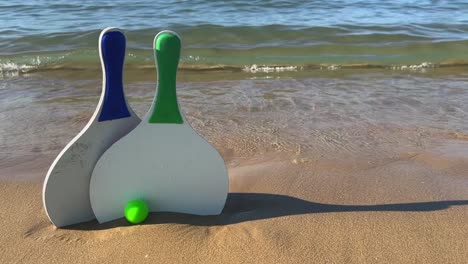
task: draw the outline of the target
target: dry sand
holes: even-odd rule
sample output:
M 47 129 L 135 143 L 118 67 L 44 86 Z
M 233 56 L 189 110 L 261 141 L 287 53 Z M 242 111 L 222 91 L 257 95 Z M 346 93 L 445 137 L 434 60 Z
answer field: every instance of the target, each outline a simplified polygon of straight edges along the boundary
M 146 224 L 131 226 L 122 219 L 101 226 L 94 221 L 61 229 L 54 228 L 48 220 L 42 206 L 41 194 L 42 180 L 53 156 L 27 157 L 16 166 L 2 166 L 0 170 L 0 194 L 2 199 L 0 211 L 0 263 L 468 263 L 468 143 L 462 139 L 447 140 L 437 147 L 417 153 L 401 153 L 393 158 L 370 163 L 360 156 L 343 159 L 315 158 L 278 152 L 245 159 L 233 157 L 229 160 L 230 194 L 224 211 L 221 216 L 205 217 L 166 213 L 151 214 Z

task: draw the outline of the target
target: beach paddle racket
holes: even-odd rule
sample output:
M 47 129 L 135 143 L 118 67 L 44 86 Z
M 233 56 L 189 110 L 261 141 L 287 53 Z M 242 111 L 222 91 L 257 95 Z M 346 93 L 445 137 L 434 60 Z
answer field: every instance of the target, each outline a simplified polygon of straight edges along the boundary
M 43 187 L 43 201 L 45 210 L 50 220 L 55 226 L 60 227 L 91 220 L 95 218 L 89 199 L 89 187 L 92 171 L 99 158 L 111 145 L 138 125 L 141 121 L 127 103 L 124 95 L 122 75 L 125 53 L 126 42 L 124 34 L 115 28 L 106 28 L 101 33 L 99 39 L 99 51 L 103 74 L 103 83 L 101 96 L 95 112 L 85 127 L 76 137 L 71 140 L 59 154 L 52 164 L 46 176 Z
M 146 202 L 150 212 L 166 211 L 202 215 L 215 215 L 221 213 L 227 197 L 229 181 L 224 161 L 216 149 L 195 132 L 186 120 L 179 108 L 176 92 L 176 76 L 181 46 L 180 38 L 173 31 L 162 31 L 154 38 L 154 49 L 158 75 L 157 94 L 149 111 L 142 122 L 132 131 L 109 148 L 101 157 L 96 165 L 91 178 L 90 187 L 90 201 L 97 220 L 101 223 L 123 217 L 126 204 L 136 199 Z

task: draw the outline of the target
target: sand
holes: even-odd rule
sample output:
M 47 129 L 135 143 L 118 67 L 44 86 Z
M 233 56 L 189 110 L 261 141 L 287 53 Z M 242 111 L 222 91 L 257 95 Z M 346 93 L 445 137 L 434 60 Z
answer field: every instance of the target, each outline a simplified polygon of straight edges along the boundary
M 230 194 L 221 216 L 204 217 L 166 213 L 151 214 L 145 224 L 132 226 L 123 219 L 101 225 L 94 221 L 57 230 L 48 220 L 42 205 L 41 189 L 48 167 L 67 142 L 82 129 L 93 112 L 99 95 L 100 81 L 23 78 L 3 81 L 0 111 L 0 263 L 431 263 L 468 263 L 468 145 L 466 107 L 468 96 L 465 77 L 436 79 L 392 73 L 392 76 L 372 75 L 354 75 L 348 79 L 334 78 L 255 80 L 180 83 L 178 89 L 184 111 L 192 126 L 218 149 L 226 161 L 230 179 Z M 154 82 L 128 83 L 130 101 L 137 114 L 143 115 L 153 100 Z
M 145 224 L 131 226 L 123 219 L 100 225 L 94 221 L 57 230 L 48 220 L 42 206 L 41 193 L 42 181 L 53 156 L 30 157 L 16 166 L 3 166 L 0 172 L 0 219 L 0 263 L 468 263 L 468 171 L 467 140 L 447 139 L 436 147 L 415 153 L 405 153 L 394 159 L 368 163 L 361 156 L 345 159 L 315 158 L 304 154 L 296 155 L 280 152 L 271 152 L 257 157 L 243 158 L 232 155 L 228 160 L 230 180 L 230 193 L 224 212 L 219 216 L 205 217 L 168 213 L 151 214 Z

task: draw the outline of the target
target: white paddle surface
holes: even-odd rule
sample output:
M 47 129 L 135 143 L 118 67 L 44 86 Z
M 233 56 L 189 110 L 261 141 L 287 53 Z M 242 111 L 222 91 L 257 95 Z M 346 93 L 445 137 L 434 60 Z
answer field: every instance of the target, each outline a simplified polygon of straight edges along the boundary
M 150 116 L 153 111 L 155 99 L 151 108 L 142 122 L 132 131 L 109 148 L 98 161 L 91 177 L 90 190 L 90 201 L 97 220 L 101 223 L 124 217 L 124 208 L 129 201 L 136 199 L 142 199 L 148 204 L 150 212 L 166 211 L 202 215 L 215 215 L 221 213 L 227 197 L 229 181 L 226 168 L 223 160 L 219 153 L 206 141 L 196 133 L 183 117 L 183 124 L 149 123 Z M 164 31 L 155 36 L 155 42 L 159 35 L 171 31 Z
M 137 116 L 127 104 L 128 109 L 131 115 L 130 117 L 106 121 L 98 122 L 98 118 L 100 114 L 105 96 L 106 78 L 101 50 L 101 39 L 105 33 L 118 30 L 114 28 L 108 28 L 102 31 L 99 40 L 99 48 L 103 70 L 103 85 L 101 97 L 94 113 L 90 120 L 81 132 L 67 144 L 65 148 L 61 151 L 51 166 L 46 176 L 43 187 L 43 201 L 46 212 L 50 220 L 55 226 L 60 227 L 91 220 L 95 218 L 89 198 L 89 187 L 92 171 L 99 157 L 116 141 L 125 135 L 139 124 L 140 120 Z

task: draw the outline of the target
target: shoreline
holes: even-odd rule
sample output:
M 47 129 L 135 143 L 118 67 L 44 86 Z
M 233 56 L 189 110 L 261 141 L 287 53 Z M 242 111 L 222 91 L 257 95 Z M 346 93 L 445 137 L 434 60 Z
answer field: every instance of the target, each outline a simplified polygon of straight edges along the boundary
M 405 74 L 435 78 L 447 76 L 463 76 L 468 70 L 468 61 L 452 61 L 435 63 L 429 62 L 423 62 L 411 64 L 377 64 L 373 63 L 325 64 L 248 64 L 244 65 L 180 64 L 178 71 L 178 79 L 185 82 L 198 82 L 232 80 L 267 79 L 308 78 L 317 77 L 332 78 L 336 77 L 343 78 L 358 74 L 362 75 L 369 74 L 383 74 L 396 75 Z M 78 75 L 80 80 L 93 80 L 101 78 L 101 65 L 97 62 L 80 66 L 76 64 L 56 64 L 32 65 L 8 63 L 4 64 L 0 63 L 0 80 L 6 80 L 18 78 L 55 78 L 59 77 L 69 80 L 75 80 Z M 136 65 L 132 63 L 127 63 L 124 67 L 124 78 L 125 82 L 146 81 L 156 81 L 156 69 L 154 64 L 143 65 Z
M 41 193 L 43 179 L 55 156 L 84 126 L 93 112 L 101 89 L 100 72 L 95 72 L 96 77 L 88 79 L 74 71 L 69 79 L 60 76 L 7 79 L 0 90 L 0 129 L 2 155 L 0 159 L 0 217 L 3 223 L 0 227 L 0 262 L 39 263 L 127 263 L 131 262 L 164 263 L 325 263 L 468 263 L 467 241 L 468 231 L 468 129 L 466 121 L 467 82 L 466 74 L 433 78 L 424 73 L 420 75 L 394 74 L 361 74 L 357 71 L 342 70 L 331 73 L 329 77 L 317 76 L 288 79 L 202 81 L 212 77 L 181 74 L 177 89 L 181 106 L 193 128 L 215 146 L 226 161 L 230 179 L 230 194 L 224 212 L 219 216 L 204 217 L 167 213 L 151 214 L 146 224 L 130 226 L 123 218 L 101 226 L 94 221 L 60 229 L 54 228 L 43 211 Z M 127 79 L 126 90 L 130 105 L 142 117 L 153 100 L 156 76 L 143 74 Z

